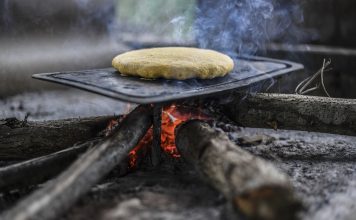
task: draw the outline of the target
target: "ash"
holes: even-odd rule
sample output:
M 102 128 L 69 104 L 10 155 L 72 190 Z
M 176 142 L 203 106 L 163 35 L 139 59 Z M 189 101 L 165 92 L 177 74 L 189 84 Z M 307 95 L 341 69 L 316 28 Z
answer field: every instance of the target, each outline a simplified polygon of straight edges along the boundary
M 200 102 L 190 105 L 194 107 L 198 107 L 207 112 L 215 119 L 210 122 L 216 129 L 227 134 L 231 140 L 250 152 L 272 162 L 290 176 L 298 196 L 303 200 L 306 208 L 301 215 L 301 219 L 341 219 L 352 220 L 356 214 L 355 202 L 356 198 L 356 137 L 308 132 L 250 128 L 239 127 L 226 118 L 218 106 L 223 105 L 215 100 L 211 102 Z M 186 219 L 200 220 L 226 219 L 225 213 L 227 208 L 223 196 L 206 184 L 199 174 L 183 160 L 167 159 L 158 167 L 151 167 L 147 161 L 142 164 L 139 169 L 124 176 L 120 177 L 113 171 L 84 197 L 64 216 L 59 220 L 66 220 L 97 219 L 101 220 L 124 219 L 144 220 L 149 219 L 171 219 L 175 220 Z M 34 93 L 21 95 L 1 101 L 0 109 L 1 117 L 16 116 L 23 117 L 29 111 L 31 120 L 64 118 L 69 117 L 79 117 L 72 112 L 78 113 L 86 108 L 86 115 L 117 114 L 125 113 L 126 104 L 114 102 L 103 98 L 88 98 L 88 94 L 70 91 L 71 97 L 68 97 L 68 91 L 58 91 L 55 96 L 58 102 L 68 103 L 74 96 L 83 100 L 90 100 L 92 108 L 85 104 L 80 103 L 74 107 L 69 104 L 63 112 L 63 105 L 53 105 L 50 101 L 52 96 L 48 94 Z M 0 212 L 14 204 L 22 197 L 41 186 L 41 185 L 28 189 L 20 189 L 5 193 L 0 193 Z M 107 112 L 109 108 L 116 108 L 114 112 Z M 94 107 L 101 105 L 108 106 L 108 108 Z M 32 97 L 31 103 L 27 102 L 28 97 Z M 23 103 L 22 107 L 18 107 L 18 103 Z M 61 116 L 57 113 L 60 108 Z M 74 109 L 79 111 L 70 111 Z

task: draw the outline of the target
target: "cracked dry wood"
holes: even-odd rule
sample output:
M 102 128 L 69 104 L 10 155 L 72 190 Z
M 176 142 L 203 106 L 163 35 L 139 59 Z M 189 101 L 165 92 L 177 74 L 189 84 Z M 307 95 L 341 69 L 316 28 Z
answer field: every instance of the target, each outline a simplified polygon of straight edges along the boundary
M 270 163 L 253 155 L 237 146 L 230 141 L 227 136 L 222 133 L 216 131 L 207 124 L 200 121 L 190 121 L 180 126 L 176 131 L 176 144 L 182 157 L 194 165 L 203 175 L 212 186 L 224 194 L 225 198 L 230 201 L 233 207 L 250 219 L 263 219 L 267 220 L 276 219 L 296 219 L 296 216 L 301 207 L 301 203 L 295 196 L 289 178 Z
M 108 125 L 109 121 L 119 117 L 111 116 L 102 116 L 100 117 L 95 117 L 71 119 L 60 120 L 39 122 L 32 122 L 20 121 L 14 118 L 4 119 L 0 120 L 0 160 L 18 160 L 29 159 L 45 155 L 74 145 L 79 142 L 84 142 L 94 138 Z
M 231 119 L 243 126 L 250 127 L 256 127 L 280 129 L 288 129 L 320 132 L 350 135 L 356 135 L 356 100 L 350 99 L 330 98 L 326 97 L 306 96 L 290 94 L 275 94 L 260 93 L 246 96 L 238 94 L 234 101 L 227 106 L 226 111 Z

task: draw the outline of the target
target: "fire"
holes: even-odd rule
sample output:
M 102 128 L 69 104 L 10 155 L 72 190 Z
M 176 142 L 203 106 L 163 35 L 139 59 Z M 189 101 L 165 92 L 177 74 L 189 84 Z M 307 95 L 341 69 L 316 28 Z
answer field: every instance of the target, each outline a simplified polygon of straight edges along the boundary
M 180 156 L 175 144 L 175 128 L 182 123 L 188 120 L 195 119 L 205 120 L 209 118 L 199 110 L 173 104 L 172 105 L 165 107 L 162 112 L 161 136 L 161 146 L 164 151 L 168 154 L 175 158 L 179 158 Z
M 140 153 L 144 154 L 147 146 L 152 146 L 153 134 L 153 128 L 151 127 L 145 135 L 134 149 L 129 152 L 129 168 L 132 169 L 136 168 L 138 158 Z
M 146 150 L 146 146 L 148 146 L 152 145 L 153 133 L 153 131 L 152 126 L 134 149 L 129 152 L 128 157 L 129 159 L 128 166 L 130 169 L 134 169 L 136 167 L 138 158 L 140 154 L 145 154 Z M 109 136 L 115 129 L 125 117 L 126 116 L 110 120 L 105 130 L 104 129 L 105 136 Z
M 162 118 L 161 129 L 161 147 L 164 152 L 168 154 L 174 158 L 179 158 L 180 156 L 175 144 L 175 128 L 182 123 L 188 120 L 194 119 L 207 120 L 209 117 L 205 114 L 198 110 L 200 109 L 195 109 L 175 104 L 164 107 L 161 114 Z M 132 169 L 136 168 L 138 160 L 141 156 L 139 155 L 143 154 L 144 155 L 148 147 L 152 146 L 153 136 L 153 128 L 151 127 L 142 139 L 134 149 L 130 151 L 128 156 L 129 160 L 128 167 Z M 113 131 L 120 123 L 124 117 L 119 117 L 121 118 L 111 120 L 105 130 L 105 136 L 110 135 Z

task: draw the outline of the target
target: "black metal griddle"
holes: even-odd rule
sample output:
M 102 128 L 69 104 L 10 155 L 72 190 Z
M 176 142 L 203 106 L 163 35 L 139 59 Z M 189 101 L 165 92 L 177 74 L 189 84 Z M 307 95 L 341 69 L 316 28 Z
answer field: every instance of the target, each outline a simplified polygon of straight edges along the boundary
M 186 80 L 171 80 L 161 79 L 149 80 L 137 77 L 123 76 L 113 68 L 65 72 L 47 73 L 33 74 L 33 78 L 44 80 L 71 86 L 127 102 L 141 104 L 154 104 L 153 123 L 153 146 L 151 152 L 151 159 L 154 166 L 160 164 L 161 152 L 160 144 L 161 138 L 161 120 L 162 106 L 170 102 L 183 99 L 214 95 L 239 89 L 246 88 L 252 85 L 263 81 L 280 77 L 288 73 L 291 73 L 303 69 L 303 65 L 287 61 L 256 57 L 247 57 L 235 56 L 229 55 L 234 58 L 235 67 L 233 71 L 224 77 L 207 80 L 194 79 Z
M 194 79 L 186 80 L 171 80 L 161 79 L 149 80 L 136 77 L 124 76 L 120 74 L 113 68 L 65 72 L 47 73 L 33 74 L 33 78 L 39 79 L 71 86 L 127 102 L 141 104 L 146 104 L 163 103 L 188 98 L 211 95 L 247 87 L 251 85 L 262 81 L 279 77 L 285 74 L 294 72 L 303 69 L 303 65 L 287 61 L 258 57 L 243 57 L 234 55 L 233 57 L 235 64 L 235 68 L 233 72 L 224 77 L 207 80 Z

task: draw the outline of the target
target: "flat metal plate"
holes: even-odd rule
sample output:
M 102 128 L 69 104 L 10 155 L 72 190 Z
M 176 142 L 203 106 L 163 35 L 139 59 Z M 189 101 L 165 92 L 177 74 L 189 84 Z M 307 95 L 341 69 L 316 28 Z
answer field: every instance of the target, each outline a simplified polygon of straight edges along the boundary
M 235 63 L 235 68 L 233 72 L 224 77 L 207 80 L 194 79 L 186 80 L 171 80 L 161 79 L 149 80 L 136 77 L 124 76 L 112 68 L 66 72 L 47 73 L 35 74 L 33 78 L 49 81 L 71 86 L 127 102 L 143 104 L 159 103 L 200 96 L 206 96 L 248 86 L 268 79 L 273 78 L 302 69 L 303 65 L 287 61 L 258 57 L 246 57 L 232 56 Z

